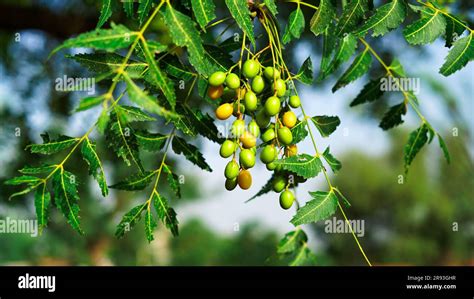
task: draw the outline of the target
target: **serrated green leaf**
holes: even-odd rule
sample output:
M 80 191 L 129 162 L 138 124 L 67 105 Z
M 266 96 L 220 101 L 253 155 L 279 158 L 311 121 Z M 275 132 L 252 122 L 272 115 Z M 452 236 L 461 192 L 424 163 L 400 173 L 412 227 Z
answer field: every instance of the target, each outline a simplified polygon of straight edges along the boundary
M 333 172 L 335 173 L 338 171 L 342 168 L 342 166 L 341 162 L 334 157 L 330 152 L 330 147 L 327 147 L 323 154 L 323 156 L 326 161 L 329 165 Z
M 317 36 L 325 32 L 334 18 L 336 13 L 335 8 L 330 0 L 321 0 L 318 9 L 314 14 L 310 22 L 310 30 Z
M 289 43 L 292 39 L 299 39 L 305 27 L 305 19 L 302 11 L 299 7 L 290 14 L 288 22 L 286 26 L 284 36 L 283 34 L 282 42 L 285 44 Z
M 352 34 L 348 34 L 338 40 L 338 44 L 333 58 L 330 63 L 326 61 L 324 69 L 321 69 L 321 72 L 318 78 L 320 81 L 327 77 L 330 74 L 334 72 L 355 53 L 357 45 L 357 40 Z M 326 39 L 328 43 L 327 45 L 328 49 L 328 56 L 333 52 L 329 47 L 334 47 L 334 43 L 336 39 L 332 31 L 328 31 L 328 36 Z
M 25 166 L 21 169 L 19 171 L 20 173 L 25 174 L 37 174 L 48 173 L 52 171 L 57 167 L 56 165 L 44 164 L 43 165 L 36 167 L 29 166 Z
M 436 11 L 434 14 L 426 17 L 423 17 L 411 24 L 406 27 L 403 31 L 405 38 L 409 43 L 414 45 L 423 44 L 428 44 L 433 42 L 437 38 L 445 33 L 446 27 L 446 23 L 445 19 L 441 14 Z
M 444 156 L 448 164 L 451 162 L 450 154 L 446 144 L 444 140 L 443 139 L 440 134 L 437 134 L 438 139 L 440 148 L 441 148 Z
M 285 235 L 279 242 L 277 249 L 277 253 L 280 254 L 287 254 L 295 252 L 295 251 L 306 243 L 308 239 L 306 233 L 300 228 L 298 228 L 294 231 L 292 231 L 286 234 Z
M 185 117 L 190 124 L 194 128 L 196 132 L 214 142 L 221 143 L 225 140 L 220 135 L 218 130 L 214 122 L 214 118 L 206 113 L 202 113 L 200 109 L 194 109 L 186 105 L 182 105 L 181 110 L 185 116 Z
M 118 25 L 112 24 L 110 29 L 99 29 L 89 32 L 81 34 L 77 37 L 66 40 L 63 44 L 54 49 L 51 53 L 50 56 L 63 49 L 68 48 L 78 48 L 82 47 L 89 48 L 93 48 L 98 50 L 113 51 L 129 47 L 133 41 L 133 37 L 139 33 L 131 31 L 123 25 Z
M 212 0 L 191 0 L 192 8 L 196 17 L 196 19 L 201 28 L 205 31 L 206 25 L 211 21 L 216 18 L 215 11 L 215 5 Z
M 300 247 L 295 254 L 295 256 L 293 260 L 289 263 L 289 266 L 314 266 L 316 262 L 316 257 L 307 246 L 307 244 L 304 244 L 306 245 Z
M 320 158 L 316 156 L 312 156 L 307 154 L 301 154 L 274 161 L 277 165 L 281 165 L 282 169 L 290 171 L 306 179 L 310 178 L 315 177 L 322 171 L 322 164 Z
M 54 198 L 54 201 L 57 207 L 62 213 L 66 217 L 67 221 L 71 226 L 75 230 L 80 234 L 84 234 L 80 226 L 79 213 L 80 209 L 78 204 L 79 198 L 77 190 L 77 184 L 76 177 L 71 173 L 66 171 L 61 167 L 60 170 L 55 172 L 52 177 L 52 182 Z
M 123 8 L 125 13 L 128 18 L 133 18 L 134 16 L 134 0 L 124 0 L 126 1 L 122 1 L 123 5 Z
M 308 135 L 308 130 L 307 132 L 306 127 L 307 121 L 305 120 L 297 122 L 297 123 L 291 130 L 293 138 L 292 143 L 292 144 L 296 144 L 304 140 Z
M 115 235 L 118 239 L 124 236 L 126 232 L 130 231 L 139 221 L 141 218 L 143 212 L 147 207 L 147 203 L 143 204 L 141 204 L 133 208 L 128 212 L 124 215 L 122 219 L 118 225 L 116 230 Z
M 78 106 L 75 110 L 77 112 L 84 111 L 92 108 L 101 104 L 107 97 L 104 93 L 103 95 L 96 96 L 92 96 L 81 99 L 81 100 Z
M 164 135 L 157 133 L 152 133 L 145 131 L 137 131 L 139 132 L 135 132 L 135 135 L 139 144 L 141 148 L 147 151 L 153 152 L 157 152 L 163 149 L 164 146 L 169 137 L 169 135 Z
M 179 179 L 178 175 L 172 172 L 168 165 L 164 164 L 163 166 L 163 170 L 167 175 L 167 180 L 170 186 L 170 187 L 178 198 L 181 198 L 181 191 Z
M 474 59 L 474 40 L 473 38 L 474 34 L 470 33 L 469 35 L 459 39 L 455 41 L 453 47 L 449 52 L 442 67 L 439 72 L 445 76 L 448 76 L 463 68 L 470 61 Z
M 276 4 L 275 5 L 275 0 L 264 0 L 264 2 L 266 6 L 273 16 L 274 18 L 278 14 L 278 10 Z
M 47 226 L 49 218 L 49 209 L 51 201 L 51 197 L 49 192 L 46 187 L 46 184 L 42 184 L 42 187 L 37 188 L 36 192 L 35 193 L 35 208 L 37 217 L 38 225 L 39 225 L 41 229 Z
M 7 185 L 16 185 L 27 184 L 33 186 L 41 182 L 41 179 L 37 177 L 28 175 L 24 175 L 16 177 L 15 177 L 8 180 L 4 182 Z
M 145 22 L 145 21 L 150 12 L 154 0 L 139 0 L 138 15 L 138 19 L 141 25 L 142 24 Z
M 146 188 L 151 182 L 153 178 L 156 174 L 156 172 L 152 171 L 146 171 L 144 172 L 132 175 L 124 180 L 120 182 L 110 186 L 108 187 L 115 189 L 131 191 L 142 190 Z
M 374 14 L 366 21 L 362 27 L 356 30 L 356 34 L 363 35 L 369 31 L 369 30 L 373 30 L 372 36 L 378 36 L 386 34 L 387 32 L 400 26 L 404 20 L 406 16 L 407 12 L 407 6 L 405 0 L 392 0 L 392 1 L 383 5 L 378 8 Z
M 314 79 L 313 76 L 313 65 L 311 59 L 311 57 L 308 57 L 300 68 L 296 77 L 300 81 L 305 84 L 310 85 L 312 84 Z
M 97 28 L 99 28 L 103 26 L 112 15 L 113 7 L 115 1 L 111 0 L 102 0 L 102 6 L 100 15 L 98 23 L 96 27 Z
M 140 109 L 136 107 L 123 105 L 118 105 L 114 107 L 114 108 L 116 112 L 123 121 L 127 123 L 135 122 L 139 122 L 156 121 L 156 119 L 147 114 Z
M 205 63 L 204 56 L 205 52 L 199 32 L 195 27 L 195 24 L 189 17 L 174 9 L 169 4 L 163 14 L 163 19 L 170 33 L 172 39 L 175 44 L 179 46 L 186 46 L 189 56 L 189 61 L 196 69 L 201 74 L 209 74 L 208 66 Z
M 139 169 L 143 170 L 139 156 L 138 143 L 136 137 L 132 128 L 126 127 L 127 123 L 123 123 L 121 119 L 117 115 L 115 112 L 112 112 L 109 120 L 105 129 L 106 140 L 109 147 L 116 153 L 118 157 L 123 159 L 125 163 L 129 166 L 131 165 L 131 160 L 136 164 Z
M 380 80 L 384 77 L 381 77 L 374 80 L 372 80 L 365 85 L 361 91 L 351 103 L 350 106 L 352 107 L 361 104 L 369 102 L 372 102 L 380 98 L 384 93 L 384 92 L 381 88 L 382 81 Z
M 162 196 L 155 191 L 153 198 L 155 209 L 159 218 L 171 232 L 175 236 L 179 236 L 178 225 L 179 223 L 176 216 L 176 213 L 173 208 L 170 207 L 167 199 Z
M 311 118 L 311 119 L 314 124 L 320 133 L 322 137 L 327 137 L 331 135 L 337 128 L 340 124 L 340 120 L 339 117 L 335 116 L 315 116 Z
M 79 138 L 74 138 L 62 135 L 62 136 L 57 137 L 59 138 L 55 140 L 49 140 L 51 141 L 41 144 L 32 144 L 27 146 L 26 149 L 29 149 L 31 153 L 35 153 L 47 155 L 51 155 L 68 148 L 75 144 L 79 141 Z
M 202 154 L 198 149 L 198 148 L 193 145 L 189 144 L 183 139 L 179 137 L 175 136 L 172 141 L 172 147 L 173 151 L 177 154 L 183 154 L 186 158 L 188 160 L 198 166 L 202 169 L 211 172 L 212 170 L 210 166 L 206 162 Z
M 446 25 L 445 41 L 446 40 L 445 46 L 449 48 L 450 48 L 455 41 L 459 38 L 460 38 L 463 33 L 466 29 L 467 24 L 466 23 L 455 16 L 451 14 L 443 15 L 444 19 L 445 17 Z
M 21 191 L 15 193 L 9 196 L 9 200 L 10 200 L 15 197 L 23 195 L 28 193 L 35 189 L 33 186 L 31 186 Z
M 332 190 L 329 192 L 318 191 L 314 192 L 309 192 L 312 198 L 311 200 L 306 203 L 306 205 L 299 209 L 294 217 L 290 221 L 293 225 L 298 226 L 298 225 L 310 223 L 325 219 L 334 214 L 337 208 L 338 203 L 338 199 L 335 193 Z
M 337 40 L 335 35 L 333 33 L 333 25 L 331 25 L 323 32 L 323 45 L 320 65 L 319 72 L 317 80 L 321 81 L 330 73 L 330 69 L 334 66 L 331 62 L 333 54 L 334 53 Z
M 154 240 L 153 232 L 157 226 L 157 224 L 156 220 L 155 220 L 151 210 L 151 206 L 152 205 L 148 204 L 145 215 L 145 231 L 148 242 L 150 242 Z
M 81 152 L 84 159 L 87 163 L 89 167 L 89 175 L 92 175 L 98 183 L 100 187 L 102 195 L 105 197 L 108 195 L 108 189 L 106 181 L 105 174 L 102 164 L 96 151 L 96 145 L 87 138 L 85 138 L 82 145 Z
M 383 130 L 387 130 L 399 125 L 403 123 L 404 121 L 403 122 L 402 116 L 406 114 L 407 110 L 406 104 L 403 102 L 401 103 L 393 106 L 389 108 L 389 109 L 384 115 L 379 125 Z
M 174 56 L 173 56 L 168 55 L 160 59 L 161 64 L 164 68 L 167 74 L 175 78 L 185 80 L 183 81 L 188 81 L 194 78 L 194 73 L 190 71 L 181 63 L 179 59 Z
M 114 72 L 122 66 L 124 62 L 125 57 L 122 56 L 115 53 L 100 53 L 84 53 L 73 55 L 68 55 L 65 57 L 72 59 L 78 63 L 82 66 L 86 68 L 91 72 L 99 74 L 110 74 L 111 78 L 114 74 Z M 131 78 L 137 78 L 141 77 L 148 66 L 146 63 L 134 61 L 129 59 L 125 64 L 125 70 Z
M 365 74 L 369 69 L 371 65 L 372 61 L 372 57 L 367 48 L 356 57 L 350 66 L 345 72 L 339 79 L 331 90 L 334 92 L 340 88 L 345 86 L 350 83 L 356 80 Z
M 253 196 L 246 201 L 246 203 L 258 197 L 268 193 L 273 190 L 273 183 L 275 178 L 275 174 L 272 175 L 272 176 L 258 192 Z
M 367 0 L 352 0 L 343 8 L 343 12 L 339 20 L 336 29 L 336 35 L 341 36 L 345 33 L 351 32 L 361 23 L 364 18 L 365 14 L 369 9 Z
M 127 92 L 131 101 L 147 111 L 154 113 L 163 117 L 167 120 L 178 119 L 179 115 L 160 106 L 157 100 L 151 96 L 135 84 L 129 76 L 124 72 L 122 76 L 127 84 Z
M 144 52 L 146 60 L 149 66 L 149 71 L 151 78 L 151 83 L 156 86 L 162 91 L 170 106 L 174 109 L 176 102 L 176 97 L 173 85 L 171 83 L 164 72 L 160 69 L 148 47 L 147 42 L 142 40 L 142 45 Z
M 235 19 L 238 25 L 245 34 L 252 44 L 255 49 L 256 46 L 253 29 L 253 24 L 250 15 L 248 4 L 246 1 L 236 0 L 225 0 L 226 5 L 234 19 Z
M 408 169 L 417 154 L 421 149 L 428 141 L 428 133 L 429 129 L 426 123 L 423 123 L 420 127 L 411 133 L 410 134 L 409 139 L 407 143 L 404 148 L 405 172 L 406 174 L 408 171 Z

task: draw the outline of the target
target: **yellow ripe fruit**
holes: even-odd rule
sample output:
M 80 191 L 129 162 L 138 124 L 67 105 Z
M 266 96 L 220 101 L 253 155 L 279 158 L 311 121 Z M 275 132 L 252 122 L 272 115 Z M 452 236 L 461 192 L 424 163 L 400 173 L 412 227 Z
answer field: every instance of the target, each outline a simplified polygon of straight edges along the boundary
M 233 105 L 229 103 L 226 103 L 221 105 L 216 109 L 215 114 L 218 119 L 223 120 L 227 119 L 232 115 L 233 111 Z
M 215 100 L 219 98 L 223 95 L 224 89 L 223 85 L 218 85 L 220 86 L 209 86 L 208 91 L 208 95 L 211 99 Z
M 291 145 L 287 147 L 286 146 L 286 150 L 285 152 L 287 157 L 289 157 L 297 155 L 298 151 L 297 146 L 298 145 L 295 144 Z
M 286 127 L 291 128 L 295 126 L 297 121 L 297 118 L 294 112 L 290 111 L 288 111 L 284 113 L 283 118 L 283 123 Z
M 247 149 L 254 147 L 256 144 L 256 137 L 249 132 L 247 131 L 246 131 L 239 137 L 240 142 L 242 142 L 242 146 Z
M 249 189 L 252 183 L 252 177 L 250 171 L 244 169 L 242 170 L 241 170 L 238 176 L 238 185 L 239 185 L 241 189 L 245 190 Z

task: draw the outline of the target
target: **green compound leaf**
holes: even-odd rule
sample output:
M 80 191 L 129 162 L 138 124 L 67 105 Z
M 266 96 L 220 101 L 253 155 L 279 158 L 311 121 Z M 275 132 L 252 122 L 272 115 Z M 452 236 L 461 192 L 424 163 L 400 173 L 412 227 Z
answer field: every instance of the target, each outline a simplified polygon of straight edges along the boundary
M 118 238 L 122 238 L 125 234 L 127 232 L 131 230 L 140 220 L 142 216 L 143 211 L 147 209 L 147 203 L 143 204 L 141 204 L 133 208 L 123 216 L 122 220 L 121 220 L 116 229 L 115 236 Z
M 137 140 L 140 147 L 145 150 L 151 152 L 158 152 L 163 149 L 164 146 L 166 142 L 170 136 L 168 135 L 164 135 L 157 133 L 152 133 L 142 130 L 144 131 L 139 131 L 135 132 L 135 135 Z
M 292 231 L 286 234 L 285 235 L 279 242 L 277 249 L 277 253 L 280 254 L 285 254 L 292 253 L 296 251 L 307 242 L 308 239 L 306 233 L 301 229 L 299 228 L 294 231 Z
M 373 30 L 372 36 L 381 36 L 398 27 L 402 24 L 406 16 L 407 12 L 407 6 L 405 0 L 395 0 L 383 5 L 376 10 L 375 14 L 370 17 L 361 28 L 356 31 L 356 34 L 363 35 L 369 31 L 369 30 Z
M 455 16 L 447 13 L 447 15 L 443 15 L 444 18 L 445 16 L 446 24 L 446 32 L 445 37 L 446 41 L 445 46 L 449 48 L 450 48 L 457 39 L 460 38 L 463 33 L 466 29 L 465 26 L 467 26 L 466 22 L 465 22 L 461 20 Z
M 356 51 L 357 43 L 357 39 L 352 34 L 346 34 L 343 38 L 338 40 L 338 45 L 331 63 L 328 63 L 326 69 L 322 70 L 319 76 L 318 80 L 322 80 L 330 74 L 334 72 L 345 62 L 349 60 Z M 328 47 L 334 47 L 334 44 L 329 40 Z M 329 35 L 333 35 L 332 32 L 328 32 Z M 327 38 L 330 39 L 331 37 Z
M 313 76 L 313 65 L 310 57 L 308 57 L 304 62 L 303 64 L 299 70 L 297 76 L 296 74 L 296 78 L 300 81 L 305 84 L 310 85 L 312 84 L 314 79 Z
M 281 165 L 282 169 L 290 171 L 306 179 L 310 178 L 315 177 L 322 171 L 323 166 L 319 157 L 306 154 L 301 154 L 289 157 L 282 159 L 277 160 L 274 162 L 278 165 Z
M 406 114 L 407 110 L 406 104 L 403 102 L 401 103 L 393 106 L 389 108 L 389 109 L 384 115 L 379 125 L 383 130 L 387 130 L 399 125 L 403 123 L 404 122 L 402 118 L 402 116 Z
M 250 40 L 254 48 L 256 47 L 252 21 L 250 17 L 250 13 L 247 1 L 237 0 L 225 0 L 226 5 L 230 12 L 233 17 L 241 29 Z
M 411 133 L 410 133 L 408 141 L 404 148 L 405 172 L 406 174 L 408 171 L 408 169 L 415 157 L 421 149 L 428 141 L 428 137 L 429 129 L 427 124 L 423 123 L 420 127 Z
M 354 60 L 350 66 L 345 72 L 339 79 L 336 83 L 332 89 L 333 92 L 337 91 L 340 88 L 356 80 L 365 74 L 369 69 L 372 63 L 372 57 L 367 48 L 358 55 Z
M 192 8 L 196 17 L 196 19 L 201 28 L 205 31 L 205 28 L 207 24 L 211 21 L 216 18 L 215 11 L 215 5 L 212 0 L 191 0 Z
M 406 27 L 403 31 L 403 33 L 407 42 L 413 45 L 428 44 L 433 42 L 437 38 L 445 33 L 446 27 L 446 19 L 437 11 L 431 15 L 423 17 Z
M 206 162 L 203 156 L 199 151 L 198 148 L 193 145 L 189 144 L 183 139 L 179 137 L 175 136 L 172 141 L 172 147 L 173 151 L 177 154 L 183 154 L 186 158 L 188 160 L 198 166 L 202 169 L 211 172 L 212 170 L 210 166 Z
M 170 33 L 172 39 L 175 44 L 182 47 L 186 47 L 189 55 L 189 61 L 196 69 L 201 74 L 206 75 L 210 72 L 208 68 L 207 61 L 204 57 L 205 52 L 200 35 L 191 18 L 174 9 L 169 4 L 163 14 L 163 19 Z
M 33 186 L 41 182 L 41 179 L 34 176 L 24 175 L 16 177 L 15 177 L 6 181 L 5 182 L 6 185 L 19 185 L 26 184 L 32 186 Z
M 112 0 L 104 0 L 101 2 L 103 2 L 99 19 L 98 23 L 96 28 L 99 28 L 103 26 L 112 15 L 113 10 L 116 2 Z
M 297 9 L 290 14 L 289 18 L 288 23 L 285 29 L 285 32 L 282 39 L 283 43 L 285 44 L 289 43 L 292 39 L 299 39 L 305 27 L 305 19 L 302 10 L 298 7 Z
M 278 13 L 278 10 L 276 4 L 275 5 L 275 0 L 264 0 L 264 2 L 269 11 L 270 11 L 275 18 Z
M 171 232 L 174 236 L 178 236 L 179 234 L 178 226 L 179 222 L 178 222 L 176 213 L 173 208 L 170 207 L 167 199 L 162 196 L 158 193 L 154 192 L 153 198 L 155 209 L 159 218 L 162 222 Z
M 331 24 L 324 32 L 323 37 L 323 45 L 319 72 L 317 80 L 320 82 L 330 74 L 330 70 L 335 64 L 331 63 L 333 54 L 335 50 L 337 40 L 336 36 L 332 33 L 334 28 Z M 354 49 L 355 51 L 355 46 Z
M 342 167 L 342 166 L 341 162 L 334 157 L 330 152 L 330 148 L 328 147 L 327 147 L 323 154 L 323 156 L 326 161 L 329 165 L 334 173 L 335 173 L 341 169 Z
M 151 205 L 148 205 L 145 214 L 145 232 L 148 242 L 150 242 L 154 240 L 153 232 L 157 226 L 157 223 L 155 219 L 151 210 Z
M 49 219 L 49 210 L 51 202 L 51 196 L 48 190 L 47 189 L 46 184 L 41 184 L 43 185 L 36 189 L 35 196 L 35 207 L 38 223 L 41 229 L 47 226 Z
M 181 105 L 178 110 L 183 117 L 182 118 L 185 122 L 190 131 L 191 135 L 195 135 L 197 133 L 203 136 L 212 141 L 221 144 L 225 139 L 221 137 L 212 117 L 206 113 L 202 113 L 199 109 L 189 107 L 188 105 Z M 182 133 L 186 133 L 185 131 Z
M 70 147 L 78 142 L 80 138 L 74 138 L 62 135 L 55 140 L 50 140 L 48 135 L 46 142 L 42 144 L 32 144 L 27 146 L 26 149 L 29 149 L 31 153 L 36 153 L 40 154 L 49 155 L 54 154 Z
M 156 172 L 152 171 L 148 171 L 136 174 L 135 174 L 127 178 L 123 181 L 108 187 L 115 189 L 131 191 L 142 190 L 146 188 L 151 182 L 153 178 L 156 174 Z
M 310 30 L 317 36 L 325 32 L 334 18 L 335 18 L 335 8 L 330 0 L 321 0 L 318 10 L 314 14 L 310 22 Z
M 98 183 L 101 190 L 102 196 L 106 197 L 108 193 L 108 189 L 106 181 L 105 174 L 102 164 L 96 151 L 96 145 L 87 138 L 85 138 L 82 145 L 81 152 L 84 159 L 87 163 L 89 167 L 89 175 L 92 175 Z
M 455 41 L 453 47 L 449 52 L 442 67 L 439 72 L 445 76 L 448 76 L 452 74 L 466 66 L 468 62 L 474 59 L 474 40 L 473 38 L 474 34 L 470 33 L 469 35 L 459 39 Z
M 301 121 L 299 121 L 291 130 L 293 138 L 292 144 L 296 144 L 304 140 L 308 135 L 308 130 L 307 132 L 306 127 L 307 121 L 305 120 Z
M 338 202 L 338 198 L 332 189 L 330 192 L 317 191 L 315 192 L 309 192 L 313 200 L 308 201 L 305 206 L 304 206 L 297 211 L 296 215 L 292 218 L 290 222 L 296 226 L 300 225 L 319 221 L 327 218 L 334 214 L 337 208 Z
M 313 123 L 316 127 L 320 133 L 322 137 L 327 137 L 331 135 L 337 128 L 340 124 L 340 120 L 339 117 L 335 116 L 315 116 L 311 118 L 311 119 Z
M 380 98 L 384 93 L 384 92 L 381 88 L 382 80 L 383 76 L 379 78 L 374 80 L 372 80 L 365 85 L 361 91 L 351 103 L 350 106 L 352 107 L 361 104 L 365 103 L 372 102 Z
M 163 166 L 163 170 L 167 175 L 167 180 L 171 188 L 175 194 L 177 198 L 181 198 L 181 191 L 179 177 L 174 173 L 173 173 L 168 165 L 164 164 Z
M 20 173 L 25 174 L 37 174 L 48 173 L 52 171 L 56 168 L 56 165 L 47 164 L 43 164 L 43 165 L 36 167 L 29 166 L 25 166 L 21 169 L 19 171 Z
M 55 172 L 52 177 L 52 182 L 54 198 L 54 201 L 58 209 L 60 210 L 74 230 L 81 234 L 84 234 L 80 226 L 79 213 L 80 209 L 78 204 L 79 198 L 77 190 L 77 184 L 76 177 L 71 173 L 66 171 L 61 167 L 60 170 Z
M 95 107 L 101 104 L 107 97 L 104 93 L 103 95 L 87 97 L 82 99 L 79 104 L 77 108 L 74 110 L 77 112 L 84 111 Z
M 108 76 L 112 77 L 115 71 L 121 67 L 124 62 L 125 57 L 122 56 L 115 53 L 101 52 L 97 53 L 84 53 L 73 55 L 68 55 L 65 57 L 72 59 L 78 63 L 82 66 L 86 68 L 91 72 L 98 74 L 111 74 Z M 131 78 L 140 78 L 148 66 L 148 64 L 142 62 L 138 62 L 133 60 L 128 60 L 125 64 L 125 70 Z
M 118 105 L 114 107 L 114 108 L 116 112 L 124 122 L 128 123 L 135 122 L 139 122 L 156 121 L 156 119 L 147 114 L 140 109 L 136 107 L 123 105 L 118 106 Z
M 368 0 L 352 0 L 344 7 L 342 15 L 339 19 L 337 26 L 336 31 L 335 30 L 337 36 L 341 36 L 345 33 L 351 32 L 361 23 L 364 18 L 365 14 L 369 9 L 368 4 Z
M 133 43 L 133 38 L 139 33 L 131 31 L 123 25 L 118 25 L 112 24 L 110 29 L 99 29 L 89 32 L 81 34 L 77 37 L 66 40 L 63 44 L 53 50 L 50 55 L 51 56 L 60 50 L 67 48 L 77 48 L 82 47 L 89 48 L 93 48 L 97 50 L 113 51 L 129 47 Z

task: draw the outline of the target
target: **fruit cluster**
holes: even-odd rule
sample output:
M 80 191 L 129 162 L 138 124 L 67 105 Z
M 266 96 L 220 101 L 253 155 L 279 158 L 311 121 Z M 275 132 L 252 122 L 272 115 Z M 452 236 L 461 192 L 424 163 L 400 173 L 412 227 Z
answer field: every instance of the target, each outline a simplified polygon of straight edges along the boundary
M 282 169 L 275 161 L 280 158 L 289 157 L 297 154 L 297 146 L 293 142 L 293 135 L 291 129 L 297 124 L 298 120 L 291 108 L 299 108 L 301 99 L 296 95 L 291 95 L 287 88 L 287 82 L 282 78 L 279 70 L 271 66 L 263 67 L 258 60 L 248 59 L 243 65 L 240 76 L 230 70 L 226 73 L 221 71 L 213 73 L 209 78 L 208 96 L 214 100 L 221 100 L 220 105 L 215 112 L 217 119 L 226 120 L 233 115 L 236 119 L 231 126 L 229 138 L 224 141 L 220 149 L 220 155 L 224 158 L 233 158 L 226 166 L 224 174 L 226 178 L 225 186 L 228 191 L 232 190 L 238 185 L 243 189 L 249 189 L 252 183 L 252 177 L 249 170 L 256 164 L 257 147 L 261 148 L 260 159 L 269 171 L 275 172 L 273 183 L 273 191 L 280 193 L 280 204 L 283 209 L 290 209 L 296 197 L 289 189 L 290 185 L 295 184 L 290 179 L 290 174 Z M 257 146 L 257 137 L 261 139 L 261 144 Z M 245 121 L 246 117 L 251 118 L 247 125 Z

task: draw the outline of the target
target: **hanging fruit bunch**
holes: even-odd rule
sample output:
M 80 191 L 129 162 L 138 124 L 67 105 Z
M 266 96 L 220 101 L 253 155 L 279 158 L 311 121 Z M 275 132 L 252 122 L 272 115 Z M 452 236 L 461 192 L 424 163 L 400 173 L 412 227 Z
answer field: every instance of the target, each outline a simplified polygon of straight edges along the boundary
M 288 189 L 295 184 L 294 176 L 283 170 L 275 161 L 281 158 L 297 155 L 297 146 L 293 142 L 293 135 L 291 130 L 298 122 L 297 116 L 291 109 L 300 107 L 300 100 L 298 96 L 289 94 L 287 83 L 281 76 L 281 71 L 272 66 L 264 66 L 256 59 L 248 59 L 243 64 L 240 76 L 230 70 L 226 73 L 221 71 L 213 73 L 209 78 L 208 96 L 215 101 L 221 99 L 221 105 L 215 110 L 216 117 L 220 120 L 228 120 L 232 115 L 235 119 L 228 133 L 227 139 L 222 143 L 220 150 L 221 158 L 232 158 L 226 165 L 224 173 L 226 178 L 225 187 L 228 191 L 234 190 L 238 184 L 241 189 L 249 189 L 252 184 L 252 176 L 249 170 L 255 166 L 258 153 L 261 162 L 265 164 L 268 170 L 274 172 L 273 191 L 280 193 L 280 204 L 283 209 L 290 209 L 295 199 L 294 193 Z M 262 141 L 258 144 L 257 138 Z

